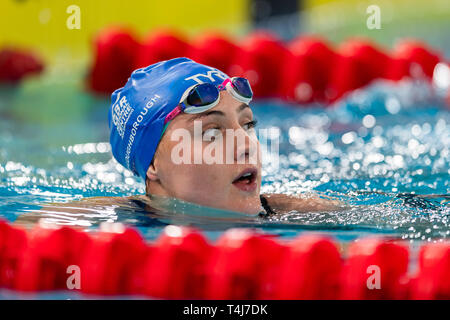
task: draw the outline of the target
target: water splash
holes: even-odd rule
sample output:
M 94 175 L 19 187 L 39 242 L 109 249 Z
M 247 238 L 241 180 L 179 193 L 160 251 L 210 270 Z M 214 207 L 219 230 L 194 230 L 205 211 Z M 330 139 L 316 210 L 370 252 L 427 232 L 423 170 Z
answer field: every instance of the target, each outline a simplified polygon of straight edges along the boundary
M 430 87 L 415 83 L 405 83 L 392 88 L 392 84 L 377 83 L 366 89 L 356 91 L 337 105 L 327 109 L 322 106 L 288 106 L 272 101 L 256 103 L 253 109 L 260 126 L 278 132 L 280 153 L 278 166 L 264 166 L 262 192 L 296 194 L 306 192 L 314 192 L 322 196 L 332 196 L 349 204 L 350 209 L 338 212 L 310 214 L 292 212 L 265 220 L 214 221 L 213 212 L 206 210 L 206 217 L 194 216 L 190 207 L 185 215 L 174 216 L 172 212 L 154 212 L 150 214 L 134 207 L 93 207 L 76 216 L 67 213 L 39 212 L 56 223 L 82 226 L 94 230 L 102 221 L 117 221 L 136 226 L 149 238 L 155 237 L 163 225 L 174 223 L 198 226 L 214 237 L 228 227 L 245 226 L 284 237 L 292 237 L 305 230 L 328 232 L 343 239 L 369 234 L 386 234 L 409 240 L 431 241 L 448 238 L 450 234 L 448 198 L 418 197 L 416 195 L 449 194 L 450 168 L 450 112 L 433 94 Z M 84 115 L 65 122 L 41 125 L 30 118 L 24 118 L 23 105 L 19 115 L 15 111 L 14 99 L 10 98 L 11 105 L 0 104 L 0 209 L 4 218 L 13 221 L 24 213 L 36 212 L 44 202 L 57 206 L 86 197 L 103 196 L 129 196 L 145 193 L 143 182 L 121 167 L 112 157 L 107 140 L 108 127 L 103 116 L 108 102 L 84 102 Z

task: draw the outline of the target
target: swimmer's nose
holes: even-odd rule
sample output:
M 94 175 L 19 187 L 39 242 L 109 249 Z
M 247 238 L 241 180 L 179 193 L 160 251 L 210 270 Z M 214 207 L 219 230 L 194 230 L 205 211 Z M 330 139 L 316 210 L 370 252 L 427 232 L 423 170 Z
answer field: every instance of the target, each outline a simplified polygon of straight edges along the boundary
M 234 159 L 236 163 L 257 164 L 258 146 L 258 141 L 255 139 L 250 137 L 244 129 L 238 129 L 235 138 L 234 144 L 235 146 Z

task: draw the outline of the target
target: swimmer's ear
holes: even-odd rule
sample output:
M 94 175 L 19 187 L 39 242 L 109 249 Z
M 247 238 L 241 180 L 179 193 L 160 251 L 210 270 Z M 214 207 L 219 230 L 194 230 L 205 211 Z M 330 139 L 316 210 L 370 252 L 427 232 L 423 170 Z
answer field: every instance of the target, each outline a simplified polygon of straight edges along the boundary
M 153 160 L 149 167 L 146 174 L 148 179 L 151 181 L 154 181 L 159 180 L 157 173 L 157 171 L 155 167 Z

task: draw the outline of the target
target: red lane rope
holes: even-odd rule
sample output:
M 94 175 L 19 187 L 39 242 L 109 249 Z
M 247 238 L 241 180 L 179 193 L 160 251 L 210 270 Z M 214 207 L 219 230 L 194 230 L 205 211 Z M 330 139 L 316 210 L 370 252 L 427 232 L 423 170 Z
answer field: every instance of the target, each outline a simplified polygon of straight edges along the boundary
M 94 43 L 94 56 L 88 79 L 88 87 L 95 92 L 110 94 L 116 89 L 123 86 L 133 70 L 164 60 L 182 56 L 188 57 L 198 62 L 215 67 L 231 75 L 247 77 L 250 81 L 256 98 L 279 98 L 289 102 L 304 104 L 316 102 L 328 105 L 345 96 L 348 92 L 365 86 L 377 79 L 396 81 L 406 78 L 430 81 L 436 64 L 443 61 L 443 55 L 438 51 L 417 40 L 403 39 L 390 51 L 380 47 L 365 38 L 351 38 L 335 48 L 322 38 L 309 35 L 302 35 L 286 44 L 272 34 L 260 31 L 254 32 L 238 42 L 228 38 L 222 34 L 208 32 L 200 35 L 189 41 L 181 34 L 168 30 L 155 31 L 140 41 L 132 31 L 115 27 L 106 29 L 99 33 Z
M 6 84 L 13 85 L 17 84 L 28 76 L 40 74 L 44 69 L 44 63 L 38 55 L 30 50 L 21 48 L 9 47 L 6 46 L 0 49 L 0 85 Z
M 289 241 L 281 240 L 246 229 L 229 229 L 215 243 L 211 243 L 198 231 L 192 228 L 167 226 L 156 241 L 149 243 L 135 230 L 118 224 L 110 225 L 110 229 L 89 233 L 70 227 L 47 227 L 38 224 L 32 230 L 24 230 L 0 220 L 0 287 L 19 292 L 36 292 L 60 290 L 74 290 L 85 294 L 108 295 L 134 295 L 170 299 L 450 299 L 450 242 L 427 243 L 420 248 L 417 270 L 408 270 L 411 259 L 409 248 L 405 242 L 378 238 L 364 238 L 353 242 L 345 249 L 331 239 L 320 235 L 305 234 Z

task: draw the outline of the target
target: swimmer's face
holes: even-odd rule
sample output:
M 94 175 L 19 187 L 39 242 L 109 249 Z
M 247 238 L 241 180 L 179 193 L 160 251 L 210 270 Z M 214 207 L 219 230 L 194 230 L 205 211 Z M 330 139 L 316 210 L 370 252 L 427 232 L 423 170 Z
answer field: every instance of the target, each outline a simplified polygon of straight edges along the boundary
M 220 91 L 221 98 L 218 105 L 200 114 L 189 114 L 183 113 L 175 117 L 169 124 L 158 147 L 152 164 L 147 171 L 147 193 L 173 197 L 206 206 L 253 214 L 259 213 L 261 206 L 260 200 L 261 170 L 260 147 L 253 125 L 253 111 L 246 105 L 233 98 L 227 91 Z

